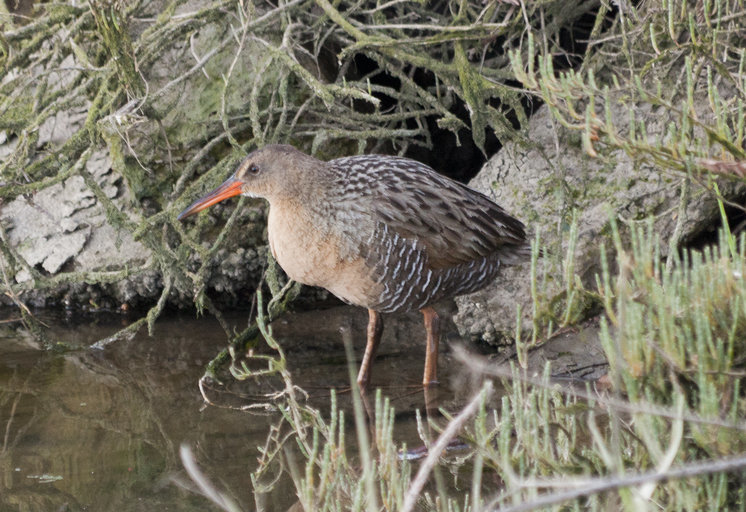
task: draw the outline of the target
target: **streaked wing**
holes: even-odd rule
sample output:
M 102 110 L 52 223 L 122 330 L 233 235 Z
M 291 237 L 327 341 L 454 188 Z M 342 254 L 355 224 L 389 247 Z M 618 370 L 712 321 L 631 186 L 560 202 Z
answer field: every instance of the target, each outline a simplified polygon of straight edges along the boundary
M 529 253 L 523 224 L 511 217 L 498 205 L 482 194 L 454 181 L 439 175 L 426 165 L 409 159 L 377 155 L 365 155 L 329 161 L 348 176 L 351 169 L 361 176 L 358 183 L 347 182 L 350 200 L 371 202 L 368 208 L 373 211 L 377 221 L 385 224 L 389 230 L 424 247 L 428 257 L 428 267 L 434 269 L 450 267 L 495 255 L 506 263 L 513 263 L 522 259 Z

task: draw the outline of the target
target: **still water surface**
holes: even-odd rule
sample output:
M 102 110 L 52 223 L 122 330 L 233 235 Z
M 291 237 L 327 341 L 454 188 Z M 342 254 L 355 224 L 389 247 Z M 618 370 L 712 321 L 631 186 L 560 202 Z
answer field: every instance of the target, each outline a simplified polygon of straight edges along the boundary
M 158 319 L 153 337 L 143 331 L 131 340 L 118 342 L 102 350 L 89 349 L 90 345 L 127 324 L 122 318 L 100 317 L 71 321 L 43 317 L 55 339 L 81 349 L 61 354 L 40 351 L 29 335 L 15 323 L 0 327 L 0 511 L 159 511 L 219 510 L 205 498 L 174 485 L 173 478 L 186 479 L 178 454 L 181 443 L 191 447 L 202 470 L 246 510 L 255 508 L 248 474 L 255 469 L 258 450 L 275 418 L 205 404 L 197 385 L 206 365 L 225 344 L 225 335 L 214 319 L 184 314 Z M 287 354 L 294 380 L 310 392 L 313 403 L 328 418 L 329 389 L 348 385 L 348 370 L 340 333 L 341 325 L 350 325 L 359 358 L 362 351 L 367 314 L 361 309 L 344 307 L 285 316 L 274 325 L 275 333 Z M 372 382 L 383 387 L 397 411 L 396 438 L 412 447 L 422 443 L 416 435 L 414 410 L 423 408 L 424 400 L 420 383 L 424 358 L 424 332 L 419 315 L 388 319 Z M 438 405 L 447 407 L 468 399 L 474 387 L 452 383 L 446 354 L 440 361 L 442 383 L 438 389 Z M 266 502 L 271 510 L 284 511 L 296 501 L 292 483 L 285 480 Z M 246 324 L 246 317 L 238 316 L 230 320 L 239 328 Z M 341 399 L 342 407 L 348 407 L 347 400 Z

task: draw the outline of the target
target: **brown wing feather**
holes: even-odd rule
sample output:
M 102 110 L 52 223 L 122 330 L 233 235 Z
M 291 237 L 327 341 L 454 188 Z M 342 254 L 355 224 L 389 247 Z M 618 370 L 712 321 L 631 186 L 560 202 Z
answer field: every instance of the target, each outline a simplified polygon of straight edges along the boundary
M 425 247 L 428 257 L 428 266 L 433 269 L 444 268 L 495 255 L 506 263 L 513 263 L 524 258 L 528 251 L 523 224 L 509 215 L 498 205 L 482 194 L 438 174 L 426 165 L 408 159 L 375 155 L 343 158 L 330 162 L 340 169 L 355 169 L 365 184 L 352 184 L 357 201 L 370 201 L 368 211 L 373 211 L 377 221 L 385 223 L 389 229 L 404 238 L 416 240 Z M 360 195 L 363 185 L 368 189 Z
M 423 198 L 413 190 L 392 201 L 383 199 L 383 204 L 387 206 L 376 210 L 378 215 L 386 214 L 392 219 L 388 226 L 405 238 L 415 238 L 425 245 L 431 268 L 444 268 L 495 255 L 503 254 L 507 257 L 525 244 L 525 234 L 522 225 L 503 211 L 500 207 L 475 191 L 449 183 L 439 189 L 439 198 Z

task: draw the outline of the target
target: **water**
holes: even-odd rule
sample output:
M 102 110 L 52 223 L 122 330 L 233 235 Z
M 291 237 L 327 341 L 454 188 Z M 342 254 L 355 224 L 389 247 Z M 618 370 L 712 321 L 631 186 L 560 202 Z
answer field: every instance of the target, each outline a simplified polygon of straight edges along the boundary
M 174 485 L 173 478 L 187 480 L 178 453 L 182 442 L 191 447 L 202 470 L 245 509 L 254 509 L 249 474 L 257 466 L 257 446 L 262 445 L 276 416 L 251 414 L 226 407 L 206 405 L 197 386 L 206 364 L 224 347 L 226 337 L 214 319 L 183 315 L 158 319 L 153 337 L 143 331 L 130 341 L 121 341 L 102 350 L 86 348 L 125 325 L 121 318 L 98 318 L 70 321 L 44 317 L 54 339 L 81 349 L 63 354 L 41 352 L 28 334 L 16 324 L 1 325 L 0 329 L 0 511 L 83 510 L 150 511 L 218 510 L 209 500 Z M 355 336 L 356 354 L 362 353 L 367 315 L 361 309 L 345 307 L 286 316 L 274 324 L 275 333 L 287 354 L 294 380 L 311 394 L 312 403 L 327 416 L 330 387 L 345 388 L 350 381 L 339 327 L 349 324 Z M 424 331 L 419 314 L 388 319 L 372 383 L 382 384 L 397 411 L 397 438 L 411 446 L 421 444 L 415 431 L 414 410 L 425 405 L 420 383 L 424 361 Z M 449 407 L 469 398 L 473 386 L 452 386 L 447 354 L 440 358 L 440 376 L 443 383 L 438 389 L 438 405 Z M 246 383 L 228 383 L 227 388 L 210 388 L 209 395 L 218 405 L 232 403 L 252 394 Z M 268 510 L 285 510 L 295 502 L 295 489 L 287 478 L 267 500 Z M 247 321 L 238 315 L 230 320 L 240 329 Z M 344 408 L 348 405 L 344 392 L 339 400 Z M 453 338 L 453 327 L 444 329 Z

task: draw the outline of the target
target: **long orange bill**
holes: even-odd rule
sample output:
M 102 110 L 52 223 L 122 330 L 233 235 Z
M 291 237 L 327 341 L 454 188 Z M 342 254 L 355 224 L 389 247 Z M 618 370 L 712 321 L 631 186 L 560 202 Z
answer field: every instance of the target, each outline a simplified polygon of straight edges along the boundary
M 187 217 L 211 206 L 228 198 L 242 194 L 241 188 L 242 182 L 232 176 L 216 189 L 196 201 L 179 214 L 177 220 L 182 220 Z

